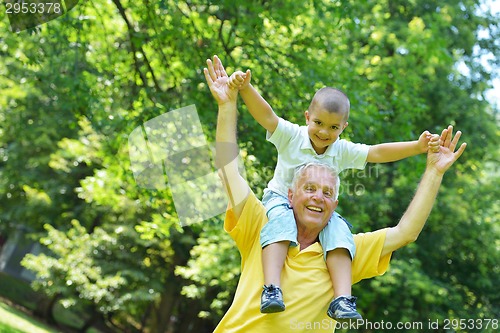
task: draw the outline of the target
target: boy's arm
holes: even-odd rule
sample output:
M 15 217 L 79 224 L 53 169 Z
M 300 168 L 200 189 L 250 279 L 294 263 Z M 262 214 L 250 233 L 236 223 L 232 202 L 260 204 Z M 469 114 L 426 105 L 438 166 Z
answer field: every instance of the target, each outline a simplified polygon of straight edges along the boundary
M 271 134 L 276 130 L 278 123 L 279 119 L 271 107 L 267 102 L 250 83 L 248 86 L 240 90 L 240 94 L 244 101 L 249 111 L 256 121 L 263 127 Z
M 428 131 L 424 131 L 420 136 L 418 140 L 414 141 L 402 142 L 386 143 L 370 146 L 367 158 L 367 162 L 374 163 L 386 163 L 400 160 L 412 156 L 427 152 L 428 143 L 432 135 Z
M 240 87 L 240 94 L 244 101 L 250 113 L 257 122 L 263 127 L 271 134 L 275 131 L 279 121 L 279 117 L 276 115 L 271 107 L 267 102 L 250 83 L 251 75 L 250 70 L 246 70 L 248 71 L 244 75 L 244 80 Z

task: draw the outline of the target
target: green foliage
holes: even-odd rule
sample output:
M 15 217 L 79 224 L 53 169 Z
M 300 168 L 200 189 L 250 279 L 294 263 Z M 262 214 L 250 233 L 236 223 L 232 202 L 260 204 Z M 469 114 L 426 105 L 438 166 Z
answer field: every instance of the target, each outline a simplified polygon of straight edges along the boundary
M 417 243 L 395 254 L 391 269 L 384 277 L 363 282 L 354 288 L 360 299 L 360 311 L 372 318 L 389 318 L 393 321 L 456 317 L 477 318 L 499 317 L 499 295 L 494 282 L 499 273 L 498 186 L 498 110 L 483 98 L 498 68 L 498 60 L 485 67 L 478 57 L 488 52 L 499 60 L 499 17 L 477 9 L 481 1 L 289 1 L 83 1 L 68 14 L 33 30 L 0 36 L 0 206 L 0 233 L 4 235 L 21 223 L 50 250 L 44 254 L 28 256 L 23 263 L 39 274 L 35 286 L 50 295 L 59 295 L 66 306 L 80 306 L 106 317 L 108 326 L 120 331 L 138 330 L 184 332 L 211 331 L 230 302 L 239 273 L 239 258 L 232 241 L 223 231 L 221 217 L 180 228 L 170 190 L 152 191 L 138 187 L 131 172 L 127 144 L 129 133 L 144 122 L 174 109 L 195 104 L 207 138 L 213 140 L 217 108 L 204 82 L 202 67 L 210 56 L 217 53 L 229 70 L 251 68 L 253 83 L 280 116 L 303 125 L 303 115 L 316 89 L 326 85 L 344 89 L 352 104 L 349 125 L 342 136 L 356 142 L 375 143 L 415 139 L 425 130 L 436 132 L 450 123 L 463 132 L 469 148 L 446 177 L 432 216 Z M 359 232 L 396 224 L 409 202 L 426 162 L 422 155 L 404 161 L 368 168 L 362 172 L 345 172 L 339 209 Z M 265 132 L 241 105 L 238 132 L 247 178 L 258 196 L 271 176 L 276 159 L 275 149 L 265 139 Z M 9 31 L 7 17 L 0 11 L 0 30 Z M 467 67 L 467 76 L 458 69 Z
M 141 261 L 141 257 L 138 253 L 139 249 L 134 249 L 128 254 L 126 259 L 112 256 L 123 252 L 127 243 L 127 239 L 137 237 L 133 231 L 128 230 L 124 227 L 118 227 L 111 233 L 107 232 L 100 228 L 96 228 L 92 234 L 88 234 L 84 228 L 77 221 L 73 220 L 71 229 L 65 232 L 58 231 L 49 225 L 44 226 L 49 234 L 39 241 L 51 251 L 50 255 L 43 254 L 37 255 L 28 254 L 23 260 L 23 265 L 36 273 L 37 277 L 33 284 L 34 290 L 44 290 L 49 296 L 62 295 L 61 303 L 66 307 L 70 307 L 82 302 L 91 304 L 105 314 L 126 309 L 129 304 L 139 305 L 155 299 L 155 289 L 160 291 L 161 287 L 154 279 L 154 273 L 148 270 L 149 263 Z
M 216 322 L 224 313 L 229 306 L 232 300 L 232 291 L 235 290 L 239 278 L 240 268 L 239 263 L 240 261 L 239 254 L 234 245 L 234 241 L 226 234 L 220 234 L 220 225 L 222 221 L 216 219 L 216 224 L 205 223 L 203 232 L 199 236 L 197 243 L 190 252 L 191 258 L 185 267 L 178 266 L 176 270 L 176 274 L 192 281 L 192 284 L 183 287 L 182 294 L 191 299 L 197 299 L 207 310 L 200 312 L 199 316 L 203 318 L 210 318 Z

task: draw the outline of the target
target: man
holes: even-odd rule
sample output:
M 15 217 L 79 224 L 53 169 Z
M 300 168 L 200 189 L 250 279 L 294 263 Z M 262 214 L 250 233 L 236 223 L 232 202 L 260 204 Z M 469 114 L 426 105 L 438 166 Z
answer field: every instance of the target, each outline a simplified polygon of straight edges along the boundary
M 227 86 L 228 77 L 219 59 L 215 55 L 213 61 L 208 60 L 204 73 L 211 92 L 219 106 L 216 137 L 216 153 L 219 173 L 229 197 L 229 206 L 223 228 L 235 241 L 241 255 L 241 275 L 232 305 L 214 332 L 246 332 L 257 333 L 307 331 L 314 332 L 333 332 L 336 323 L 325 314 L 333 294 L 330 277 L 323 258 L 323 252 L 318 240 L 319 233 L 326 224 L 337 205 L 338 176 L 322 165 L 309 165 L 300 171 L 288 196 L 297 224 L 299 246 L 289 248 L 282 274 L 282 288 L 288 290 L 285 301 L 287 305 L 286 311 L 270 315 L 260 313 L 260 287 L 263 283 L 261 251 L 259 240 L 260 231 L 267 221 L 265 209 L 249 188 L 246 182 L 239 173 L 237 163 L 236 118 L 237 90 Z M 457 132 L 454 139 L 451 126 L 441 132 L 441 136 L 434 136 L 430 141 L 426 169 L 413 199 L 397 226 L 354 236 L 357 252 L 352 264 L 352 282 L 383 274 L 387 270 L 392 252 L 416 240 L 430 213 L 445 172 L 460 156 L 466 148 L 465 143 L 455 152 L 461 133 Z

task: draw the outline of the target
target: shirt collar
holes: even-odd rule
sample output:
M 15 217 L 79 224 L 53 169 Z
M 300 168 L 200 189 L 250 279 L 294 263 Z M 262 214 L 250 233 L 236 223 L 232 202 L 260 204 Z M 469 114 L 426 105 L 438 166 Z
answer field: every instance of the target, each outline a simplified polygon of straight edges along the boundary
M 324 252 L 322 247 L 320 243 L 319 242 L 315 242 L 306 248 L 302 250 L 300 250 L 300 243 L 296 246 L 290 246 L 288 250 L 288 256 L 292 257 L 296 257 L 299 255 L 310 252 L 317 253 L 322 253 Z

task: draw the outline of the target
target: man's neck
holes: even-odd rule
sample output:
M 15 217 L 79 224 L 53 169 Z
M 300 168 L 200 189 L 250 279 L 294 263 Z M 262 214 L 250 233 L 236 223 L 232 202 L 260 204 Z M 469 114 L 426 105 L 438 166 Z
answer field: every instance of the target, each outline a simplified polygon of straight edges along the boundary
M 316 242 L 318 242 L 319 238 L 318 237 L 319 233 L 310 231 L 310 232 L 304 230 L 300 231 L 299 229 L 297 238 L 299 245 L 300 243 L 300 250 L 302 250 L 308 247 Z

